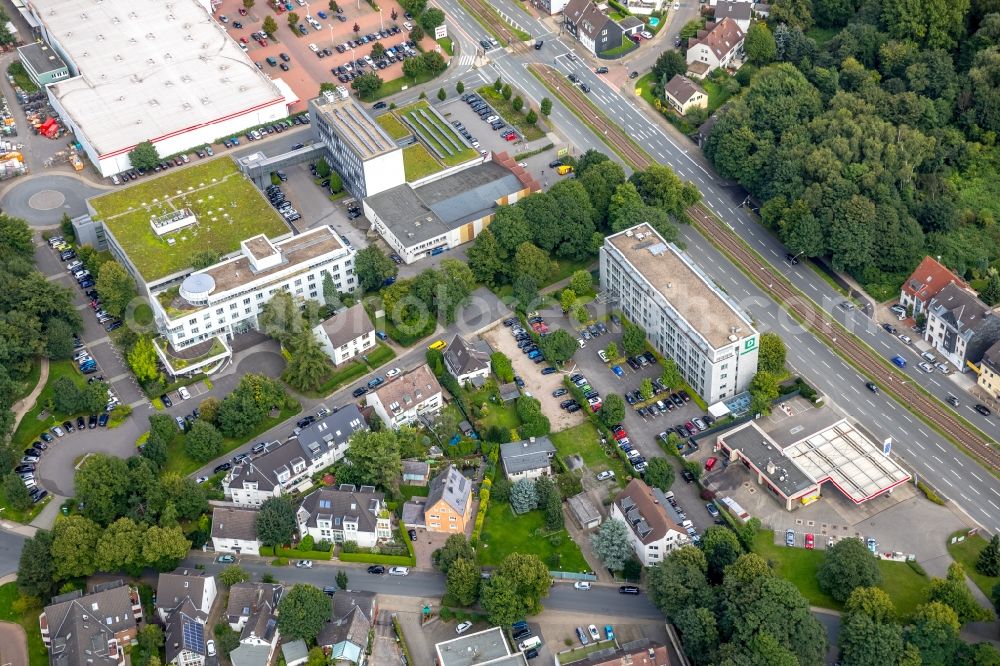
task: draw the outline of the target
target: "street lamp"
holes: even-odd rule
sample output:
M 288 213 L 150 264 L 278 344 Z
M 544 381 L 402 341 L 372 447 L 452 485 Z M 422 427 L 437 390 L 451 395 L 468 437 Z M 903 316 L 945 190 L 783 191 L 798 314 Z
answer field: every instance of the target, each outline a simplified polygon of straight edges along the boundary
M 384 27 L 382 9 L 383 8 L 379 7 L 380 26 L 380 30 L 384 31 Z

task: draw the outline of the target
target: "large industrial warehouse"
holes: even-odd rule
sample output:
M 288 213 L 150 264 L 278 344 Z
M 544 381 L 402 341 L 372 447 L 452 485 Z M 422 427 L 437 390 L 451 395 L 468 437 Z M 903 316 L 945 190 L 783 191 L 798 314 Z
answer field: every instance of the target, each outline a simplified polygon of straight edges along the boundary
M 128 154 L 136 144 L 150 139 L 163 157 L 177 153 L 253 126 L 288 116 L 288 105 L 298 100 L 283 82 L 272 81 L 257 67 L 211 15 L 209 0 L 172 0 L 138 3 L 127 0 L 28 0 L 28 8 L 40 24 L 43 38 L 68 64 L 72 78 L 46 87 L 51 103 L 104 177 L 130 168 Z

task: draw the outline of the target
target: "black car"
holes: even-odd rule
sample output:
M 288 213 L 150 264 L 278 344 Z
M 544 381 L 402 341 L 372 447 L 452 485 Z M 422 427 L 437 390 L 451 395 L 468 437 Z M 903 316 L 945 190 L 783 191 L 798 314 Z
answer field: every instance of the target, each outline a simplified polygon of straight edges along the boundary
M 88 421 L 88 429 L 96 429 L 98 422 L 98 416 L 95 414 L 90 414 Z
M 797 255 L 793 255 L 792 253 L 786 253 L 785 258 L 787 262 L 791 265 L 797 265 L 799 262 Z
M 251 454 L 258 455 L 264 451 L 266 444 L 262 442 L 254 445 L 251 450 Z
M 385 567 L 381 565 L 372 565 L 367 568 L 367 573 L 371 574 L 380 575 L 385 573 Z
M 537 648 L 531 648 L 524 653 L 526 659 L 530 660 L 538 657 L 539 653 Z
M 109 412 L 104 412 L 98 416 L 98 425 L 101 427 L 106 427 L 109 419 Z
M 691 398 L 689 394 L 684 390 L 680 390 L 679 392 L 678 390 L 678 395 L 682 400 L 685 403 L 689 402 Z
M 689 470 L 685 469 L 681 473 L 682 477 L 686 483 L 692 483 L 695 479 L 693 474 Z
M 40 492 L 34 493 L 34 491 L 31 495 L 32 503 L 36 504 L 46 497 L 49 493 L 45 490 L 41 490 Z
M 678 393 L 672 393 L 669 397 L 672 402 L 673 402 L 675 406 L 680 407 L 684 405 L 684 401 Z
M 637 586 L 631 585 L 624 585 L 619 587 L 619 594 L 627 594 L 636 595 L 640 594 L 640 590 Z
M 555 397 L 559 397 L 566 394 L 568 389 L 564 388 L 559 388 L 554 391 L 553 390 L 552 396 Z
M 21 464 L 15 467 L 14 470 L 16 473 L 20 473 L 33 472 L 36 470 L 36 465 L 28 463 L 24 463 L 26 464 Z
M 352 396 L 356 398 L 362 396 L 367 393 L 368 389 L 365 387 L 359 387 L 352 392 Z
M 656 359 L 652 352 L 648 351 L 643 354 L 643 357 L 651 364 L 652 364 L 656 363 Z M 602 333 L 604 332 L 606 331 L 602 331 Z
M 40 435 L 40 439 L 48 443 L 52 442 L 54 438 L 53 437 L 50 433 L 46 432 L 42 432 Z
M 382 101 L 375 103 L 372 108 L 378 110 L 376 109 L 381 109 L 386 108 L 387 104 L 383 101 Z
M 555 160 L 551 162 L 550 162 L 548 166 L 553 169 L 563 165 L 563 162 L 560 160 Z
M 560 403 L 560 407 L 563 409 L 567 409 L 568 407 L 577 402 L 573 399 L 569 399 L 564 401 Z
M 870 391 L 875 394 L 879 394 L 879 389 L 877 385 L 872 382 L 866 382 L 866 388 Z
M 166 408 L 172 407 L 172 401 L 166 393 L 160 396 L 161 401 Z
M 976 411 L 982 415 L 987 416 L 991 415 L 991 410 L 985 406 L 981 404 L 976 404 L 974 408 Z
M 634 370 L 639 370 L 640 366 L 639 362 L 633 357 L 627 357 L 627 364 Z
M 297 426 L 300 428 L 304 428 L 316 421 L 316 417 L 313 415 L 309 415 L 297 421 Z
M 897 329 L 893 325 L 886 323 L 882 324 L 882 326 L 885 331 L 892 335 L 897 335 Z
M 524 388 L 525 384 L 523 379 L 519 376 L 515 374 L 514 381 L 518 388 Z
M 231 469 L 232 465 L 230 462 L 225 462 L 220 464 L 213 468 L 213 474 L 217 474 Z
M 416 529 L 409 529 L 408 531 L 408 535 L 411 541 L 416 541 L 417 539 L 417 534 L 415 530 Z

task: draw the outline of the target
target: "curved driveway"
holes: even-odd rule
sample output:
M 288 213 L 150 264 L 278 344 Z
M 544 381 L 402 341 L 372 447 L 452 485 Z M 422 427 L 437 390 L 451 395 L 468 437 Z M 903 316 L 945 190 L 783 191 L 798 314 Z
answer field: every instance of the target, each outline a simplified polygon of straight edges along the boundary
M 87 212 L 85 200 L 106 190 L 93 186 L 74 176 L 41 174 L 24 178 L 9 188 L 0 200 L 0 206 L 6 214 L 24 219 L 32 226 L 47 226 L 59 223 L 64 213 L 73 217 Z

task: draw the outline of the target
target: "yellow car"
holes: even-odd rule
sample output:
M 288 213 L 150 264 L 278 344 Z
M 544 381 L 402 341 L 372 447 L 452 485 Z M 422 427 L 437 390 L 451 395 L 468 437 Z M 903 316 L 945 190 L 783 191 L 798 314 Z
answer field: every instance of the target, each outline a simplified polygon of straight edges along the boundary
M 438 340 L 429 345 L 429 349 L 441 351 L 448 345 L 442 340 Z

